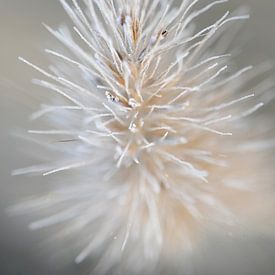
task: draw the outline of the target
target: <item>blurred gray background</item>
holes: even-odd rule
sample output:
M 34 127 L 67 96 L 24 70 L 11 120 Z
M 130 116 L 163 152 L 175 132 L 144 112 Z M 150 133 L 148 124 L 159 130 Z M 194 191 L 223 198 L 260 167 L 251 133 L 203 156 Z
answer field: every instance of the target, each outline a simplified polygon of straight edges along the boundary
M 20 63 L 17 58 L 20 55 L 40 64 L 48 64 L 42 49 L 48 45 L 55 45 L 54 40 L 43 27 L 41 22 L 45 22 L 51 26 L 56 26 L 63 22 L 68 22 L 68 18 L 57 0 L 0 0 L 0 91 L 1 95 L 0 104 L 0 154 L 1 160 L 0 171 L 0 275 L 37 275 L 52 274 L 60 275 L 81 274 L 82 270 L 73 264 L 61 265 L 54 261 L 55 254 L 42 251 L 40 245 L 41 237 L 38 233 L 28 231 L 27 226 L 28 221 L 23 217 L 17 218 L 9 217 L 4 210 L 10 205 L 14 204 L 17 200 L 32 193 L 42 185 L 44 181 L 37 183 L 37 178 L 23 177 L 10 177 L 11 170 L 33 163 L 20 150 L 22 143 L 11 136 L 11 132 L 19 128 L 27 128 L 31 125 L 28 119 L 31 112 L 37 108 L 40 103 L 36 98 L 36 93 L 39 93 L 38 89 L 30 84 L 30 79 L 37 75 L 33 70 Z M 254 241 L 222 242 L 216 241 L 210 252 L 196 259 L 197 267 L 194 267 L 194 275 L 242 275 L 246 274 L 263 275 L 275 275 L 275 242 L 262 237 Z M 248 42 L 244 45 L 242 58 L 237 62 L 244 65 L 257 63 L 266 60 L 275 60 L 275 0 L 233 0 L 215 11 L 219 12 L 227 7 L 233 8 L 239 5 L 245 5 L 249 7 L 252 18 L 245 25 L 241 35 Z M 205 21 L 209 20 L 206 16 Z

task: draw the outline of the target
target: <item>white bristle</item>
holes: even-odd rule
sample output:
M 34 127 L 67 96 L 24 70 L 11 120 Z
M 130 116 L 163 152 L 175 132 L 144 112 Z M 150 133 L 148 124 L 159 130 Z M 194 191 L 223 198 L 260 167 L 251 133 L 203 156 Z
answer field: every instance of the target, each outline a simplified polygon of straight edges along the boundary
M 44 165 L 17 170 L 13 174 L 40 173 L 54 181 L 50 204 L 41 205 L 38 210 L 50 208 L 55 214 L 32 223 L 29 228 L 37 229 L 63 223 L 65 233 L 57 236 L 76 235 L 83 247 L 74 261 L 79 263 L 97 254 L 101 255 L 95 268 L 95 274 L 105 274 L 114 269 L 123 274 L 147 274 L 168 260 L 171 255 L 182 255 L 194 251 L 199 233 L 218 225 L 240 231 L 253 221 L 251 229 L 258 227 L 261 214 L 271 195 L 265 186 L 272 181 L 268 148 L 275 142 L 263 137 L 264 124 L 261 131 L 254 121 L 259 121 L 255 113 L 264 105 L 253 92 L 242 91 L 246 78 L 253 70 L 250 66 L 233 73 L 229 61 L 232 55 L 218 51 L 217 42 L 227 36 L 227 29 L 231 22 L 247 19 L 247 15 L 232 15 L 228 12 L 207 27 L 199 29 L 193 26 L 199 16 L 227 0 L 214 1 L 201 8 L 196 8 L 199 1 L 184 0 L 176 10 L 173 1 L 153 0 L 100 0 L 87 0 L 80 4 L 74 0 L 71 5 L 64 0 L 60 1 L 73 22 L 72 36 L 65 27 L 56 31 L 46 27 L 61 43 L 67 50 L 62 52 L 46 49 L 46 53 L 54 59 L 50 72 L 37 66 L 21 57 L 19 59 L 47 78 L 33 82 L 50 90 L 49 96 L 53 103 L 43 106 L 30 117 L 36 120 L 46 118 L 48 129 L 29 130 L 29 134 L 41 139 L 51 136 L 49 149 L 55 153 L 53 159 Z M 36 209 L 38 199 L 26 203 L 25 207 Z

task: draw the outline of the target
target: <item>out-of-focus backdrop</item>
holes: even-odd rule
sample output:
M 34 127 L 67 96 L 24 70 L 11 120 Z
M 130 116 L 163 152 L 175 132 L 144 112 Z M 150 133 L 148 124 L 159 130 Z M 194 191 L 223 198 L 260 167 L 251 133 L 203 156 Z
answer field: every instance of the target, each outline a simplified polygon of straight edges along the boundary
M 11 177 L 11 171 L 16 168 L 33 164 L 33 160 L 21 152 L 23 143 L 10 135 L 19 128 L 26 129 L 31 125 L 28 119 L 31 112 L 37 108 L 40 103 L 37 99 L 36 93 L 42 93 L 38 88 L 31 85 L 30 80 L 38 74 L 18 61 L 17 56 L 23 56 L 41 65 L 47 65 L 47 61 L 42 49 L 50 45 L 56 46 L 55 41 L 40 23 L 44 22 L 53 27 L 69 21 L 58 0 L 0 0 L 0 139 L 0 275 L 61 275 L 80 274 L 80 268 L 72 264 L 60 265 L 58 261 L 54 261 L 55 253 L 46 252 L 41 250 L 42 239 L 40 233 L 28 231 L 27 226 L 28 221 L 23 217 L 9 217 L 5 210 L 8 206 L 12 205 L 19 199 L 43 188 L 43 180 L 32 177 Z M 253 241 L 245 239 L 225 242 L 216 239 L 214 247 L 205 247 L 206 254 L 195 259 L 194 275 L 242 275 L 246 274 L 263 275 L 275 275 L 275 242 L 261 235 Z M 215 16 L 217 12 L 224 11 L 228 8 L 233 9 L 240 5 L 247 5 L 250 9 L 251 19 L 245 23 L 241 36 L 236 38 L 247 42 L 242 45 L 242 56 L 237 62 L 241 65 L 256 64 L 268 60 L 275 60 L 275 0 L 231 0 L 203 18 L 204 22 L 211 22 L 211 16 Z M 271 106 L 268 111 L 275 116 Z

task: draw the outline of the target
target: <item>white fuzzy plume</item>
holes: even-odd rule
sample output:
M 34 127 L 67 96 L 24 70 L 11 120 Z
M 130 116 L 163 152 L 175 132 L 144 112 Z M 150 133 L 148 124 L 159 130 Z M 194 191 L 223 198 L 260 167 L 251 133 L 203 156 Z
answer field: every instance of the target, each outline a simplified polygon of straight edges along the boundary
M 25 203 L 19 209 L 50 209 L 53 214 L 30 224 L 32 230 L 59 224 L 64 224 L 60 236 L 65 237 L 76 234 L 82 246 L 75 260 L 78 264 L 89 257 L 99 257 L 94 274 L 105 274 L 110 271 L 148 274 L 153 266 L 158 266 L 161 261 L 190 252 L 196 244 L 196 237 L 206 230 L 219 227 L 228 232 L 245 228 L 255 229 L 272 203 L 270 157 L 266 149 L 274 145 L 274 141 L 263 140 L 262 132 L 268 129 L 259 130 L 258 125 L 262 118 L 247 119 L 264 105 L 256 91 L 245 93 L 246 83 L 255 73 L 250 66 L 234 73 L 230 68 L 230 54 L 226 53 L 231 38 L 229 28 L 234 21 L 246 20 L 249 16 L 226 13 L 208 27 L 200 29 L 193 26 L 199 16 L 225 0 L 212 1 L 202 8 L 197 8 L 197 1 L 183 0 L 178 8 L 173 8 L 173 1 L 163 0 L 103 0 L 99 1 L 85 0 L 81 8 L 76 0 L 69 4 L 64 0 L 60 0 L 74 25 L 71 33 L 65 26 L 56 31 L 46 27 L 67 49 L 63 51 L 45 50 L 55 60 L 47 71 L 20 57 L 20 59 L 43 74 L 46 79 L 33 81 L 52 92 L 53 105 L 43 105 L 40 110 L 32 115 L 32 119 L 46 118 L 49 128 L 28 131 L 32 135 L 36 135 L 38 141 L 55 154 L 48 163 L 15 171 L 15 174 L 30 173 L 40 173 L 46 176 L 52 175 L 54 186 L 50 194 Z

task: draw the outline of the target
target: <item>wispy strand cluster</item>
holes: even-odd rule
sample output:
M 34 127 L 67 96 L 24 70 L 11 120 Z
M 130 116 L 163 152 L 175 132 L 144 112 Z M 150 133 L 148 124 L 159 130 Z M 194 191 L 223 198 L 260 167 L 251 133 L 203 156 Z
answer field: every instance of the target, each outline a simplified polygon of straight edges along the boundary
M 273 141 L 264 140 L 257 130 L 260 119 L 247 119 L 265 104 L 267 98 L 255 90 L 246 92 L 247 82 L 258 74 L 250 66 L 237 71 L 231 70 L 231 56 L 227 51 L 233 38 L 231 34 L 232 23 L 245 20 L 248 16 L 227 12 L 208 26 L 200 29 L 196 24 L 198 17 L 226 0 L 211 1 L 203 7 L 198 7 L 198 0 L 183 0 L 179 6 L 168 0 L 87 0 L 80 3 L 74 0 L 70 5 L 64 0 L 60 1 L 73 22 L 73 28 L 60 27 L 57 31 L 45 26 L 64 46 L 64 51 L 45 50 L 54 60 L 48 69 L 43 69 L 20 57 L 20 59 L 44 75 L 44 80 L 34 80 L 34 83 L 46 88 L 54 105 L 42 105 L 40 110 L 32 115 L 32 119 L 45 119 L 49 128 L 28 131 L 55 156 L 47 163 L 18 170 L 14 174 L 39 173 L 47 176 L 59 173 L 59 178 L 52 177 L 54 185 L 51 193 L 20 205 L 20 209 L 51 209 L 53 214 L 31 224 L 32 230 L 63 223 L 60 236 L 78 235 L 75 247 L 81 247 L 75 261 L 79 263 L 90 257 L 99 258 L 94 274 L 104 274 L 114 269 L 120 272 L 129 271 L 139 273 L 164 259 L 181 255 L 192 250 L 200 233 L 215 228 L 222 228 L 225 233 L 232 234 L 247 227 L 256 228 L 259 220 L 271 205 L 271 180 L 270 157 L 267 149 L 274 145 Z M 259 90 L 267 90 L 270 86 L 262 85 Z

